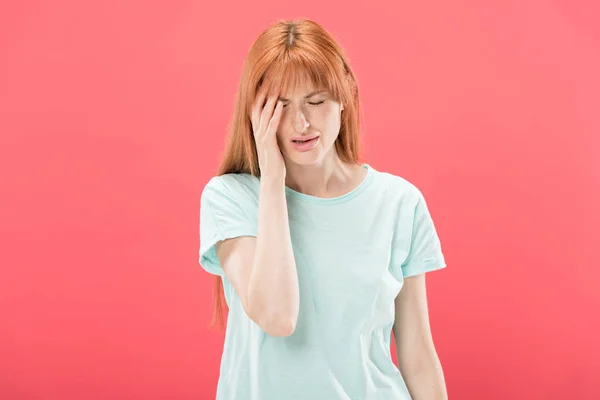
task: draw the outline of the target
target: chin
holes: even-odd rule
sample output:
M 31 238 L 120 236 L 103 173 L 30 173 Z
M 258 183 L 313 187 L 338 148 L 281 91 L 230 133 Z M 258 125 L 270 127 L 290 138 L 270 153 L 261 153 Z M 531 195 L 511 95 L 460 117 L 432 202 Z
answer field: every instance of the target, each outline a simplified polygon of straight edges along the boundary
M 285 157 L 291 162 L 298 165 L 313 165 L 318 164 L 324 160 L 325 155 L 321 148 L 315 148 L 310 151 L 304 152 L 299 152 L 291 149 Z

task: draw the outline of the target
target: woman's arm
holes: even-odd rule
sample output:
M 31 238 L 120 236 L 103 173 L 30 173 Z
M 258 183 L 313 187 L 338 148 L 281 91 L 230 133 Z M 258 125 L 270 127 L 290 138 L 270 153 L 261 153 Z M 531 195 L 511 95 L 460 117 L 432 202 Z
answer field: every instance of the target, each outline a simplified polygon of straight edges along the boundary
M 399 368 L 410 392 L 411 396 L 414 400 L 443 400 L 448 399 L 443 370 L 434 345 L 430 327 L 427 303 L 425 273 L 416 275 L 405 278 L 403 286 L 395 301 L 395 321 L 393 329 L 396 345 Z
M 251 115 L 253 133 L 255 140 L 261 173 L 259 194 L 257 238 L 248 236 L 231 239 L 218 245 L 216 251 L 226 276 L 240 298 L 247 314 L 253 320 L 267 333 L 273 336 L 288 336 L 294 332 L 299 312 L 299 284 L 289 228 L 287 204 L 285 193 L 285 166 L 282 154 L 278 145 L 276 135 L 282 112 L 282 103 L 278 101 L 279 89 L 268 96 L 264 87 L 254 100 Z
M 240 298 L 248 316 L 258 324 L 267 333 L 273 336 L 288 336 L 294 332 L 299 310 L 299 290 L 297 273 L 290 235 L 284 182 L 279 179 L 271 179 L 264 177 L 260 182 L 257 237 L 246 236 L 224 240 L 217 244 L 216 251 L 226 276 Z

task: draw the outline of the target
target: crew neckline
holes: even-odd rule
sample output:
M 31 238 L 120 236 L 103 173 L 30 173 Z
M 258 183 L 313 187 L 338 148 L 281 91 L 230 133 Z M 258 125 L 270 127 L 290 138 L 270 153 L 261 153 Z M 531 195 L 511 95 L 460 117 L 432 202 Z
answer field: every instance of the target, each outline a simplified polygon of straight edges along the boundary
M 286 193 L 292 197 L 304 201 L 317 204 L 336 204 L 347 201 L 355 197 L 363 191 L 371 180 L 374 170 L 369 164 L 363 162 L 362 167 L 367 168 L 367 173 L 362 182 L 350 191 L 340 196 L 328 198 L 319 197 L 302 193 L 295 190 L 287 186 L 285 188 Z

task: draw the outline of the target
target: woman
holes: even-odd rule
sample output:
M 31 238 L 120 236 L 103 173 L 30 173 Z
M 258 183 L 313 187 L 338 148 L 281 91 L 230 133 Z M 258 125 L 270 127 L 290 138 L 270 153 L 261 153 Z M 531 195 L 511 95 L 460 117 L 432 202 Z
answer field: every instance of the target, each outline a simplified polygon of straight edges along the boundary
M 209 181 L 202 192 L 200 223 L 200 263 L 205 270 L 216 275 L 216 317 L 221 315 L 223 294 L 229 310 L 216 398 L 241 400 L 384 399 L 446 399 L 444 378 L 429 327 L 424 273 L 446 267 L 437 233 L 420 190 L 403 178 L 377 170 L 359 160 L 359 96 L 355 77 L 342 50 L 330 34 L 312 20 L 281 21 L 263 32 L 252 46 L 243 71 L 227 148 L 219 173 Z M 394 366 L 390 352 L 390 334 L 394 331 L 399 367 Z

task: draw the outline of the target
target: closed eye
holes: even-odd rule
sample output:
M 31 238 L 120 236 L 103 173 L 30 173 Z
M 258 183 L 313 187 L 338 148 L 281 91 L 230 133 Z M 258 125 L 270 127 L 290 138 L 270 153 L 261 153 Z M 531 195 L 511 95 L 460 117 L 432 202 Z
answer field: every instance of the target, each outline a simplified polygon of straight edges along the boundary
M 309 102 L 310 105 L 316 106 L 320 105 L 324 103 L 324 100 L 316 103 Z M 283 107 L 286 107 L 287 105 L 288 104 L 284 104 Z

